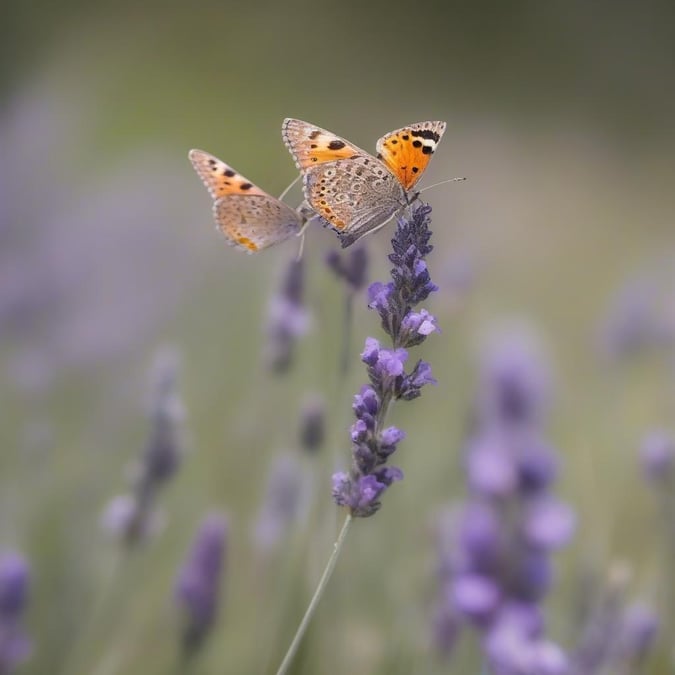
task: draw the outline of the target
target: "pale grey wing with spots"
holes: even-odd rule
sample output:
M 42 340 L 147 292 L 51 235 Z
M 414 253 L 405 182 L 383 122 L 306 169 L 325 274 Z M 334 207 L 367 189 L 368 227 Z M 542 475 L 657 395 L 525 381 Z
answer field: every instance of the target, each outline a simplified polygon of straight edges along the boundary
M 279 200 L 269 195 L 245 195 L 237 194 L 223 196 L 215 201 L 213 206 L 214 216 L 218 227 L 230 244 L 249 253 L 253 253 L 281 242 L 299 233 L 305 220 L 300 214 Z
M 407 204 L 406 194 L 396 177 L 378 160 L 366 155 L 321 164 L 307 171 L 304 176 L 303 187 L 307 202 L 339 233 L 344 246 L 348 246 L 359 238 L 382 225 L 398 210 Z

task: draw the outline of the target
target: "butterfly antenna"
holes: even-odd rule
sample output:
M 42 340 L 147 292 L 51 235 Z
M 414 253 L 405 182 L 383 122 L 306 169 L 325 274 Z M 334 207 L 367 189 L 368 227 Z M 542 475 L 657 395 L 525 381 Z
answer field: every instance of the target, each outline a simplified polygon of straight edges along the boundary
M 454 177 L 456 178 L 447 179 L 423 188 L 419 192 L 418 194 L 447 183 L 464 181 L 467 180 L 466 177 Z
M 278 199 L 282 201 L 287 194 L 300 179 L 302 177 L 299 175 L 293 180 L 281 194 Z

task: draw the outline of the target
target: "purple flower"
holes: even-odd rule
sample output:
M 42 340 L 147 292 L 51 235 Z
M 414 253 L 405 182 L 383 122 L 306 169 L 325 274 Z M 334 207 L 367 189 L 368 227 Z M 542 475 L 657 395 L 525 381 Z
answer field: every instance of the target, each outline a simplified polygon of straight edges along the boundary
M 453 600 L 455 608 L 464 616 L 479 623 L 485 623 L 497 608 L 501 598 L 501 590 L 493 578 L 476 574 L 459 575 L 453 584 Z
M 116 497 L 111 500 L 105 510 L 101 520 L 105 529 L 129 545 L 133 545 L 158 532 L 163 524 L 163 514 L 156 507 L 157 494 L 165 484 L 178 470 L 184 453 L 183 422 L 185 413 L 177 388 L 179 361 L 177 354 L 172 350 L 164 348 L 157 353 L 152 370 L 152 387 L 150 407 L 151 426 L 148 440 L 141 456 L 134 469 L 130 494 Z
M 529 428 L 540 426 L 547 408 L 550 397 L 550 375 L 541 355 L 538 347 L 532 338 L 519 332 L 503 334 L 491 343 L 482 355 L 477 414 L 481 423 L 509 428 Z
M 494 675 L 556 675 L 568 672 L 568 659 L 559 647 L 545 638 L 541 601 L 553 580 L 551 552 L 567 543 L 575 530 L 575 518 L 571 509 L 551 494 L 557 471 L 557 457 L 549 445 L 542 440 L 541 402 L 545 398 L 539 374 L 546 371 L 541 363 L 532 369 L 530 359 L 510 349 L 489 352 L 489 368 L 483 367 L 478 398 L 480 402 L 472 429 L 465 446 L 464 465 L 469 496 L 454 525 L 454 545 L 441 549 L 442 560 L 438 566 L 442 594 L 449 585 L 455 589 L 450 610 L 458 620 L 468 623 L 480 632 L 486 658 Z M 507 353 L 508 359 L 494 359 L 495 353 Z
M 10 552 L 0 554 L 0 673 L 11 673 L 15 667 L 28 658 L 31 650 L 31 643 L 25 633 L 21 624 L 23 614 L 27 604 L 30 581 L 30 572 L 28 562 L 19 553 Z
M 183 636 L 184 649 L 191 651 L 198 647 L 211 628 L 216 616 L 219 600 L 220 580 L 225 561 L 227 534 L 227 521 L 222 514 L 212 513 L 203 520 L 183 566 L 178 575 L 175 589 L 176 601 L 185 613 L 185 624 Z
M 291 365 L 295 343 L 308 332 L 310 323 L 309 315 L 304 305 L 304 261 L 294 259 L 288 265 L 278 291 L 270 300 L 268 311 L 267 329 L 266 360 L 267 366 L 272 372 L 281 373 L 286 372 Z
M 657 430 L 650 433 L 644 438 L 641 444 L 639 453 L 644 475 L 651 481 L 656 483 L 668 480 L 671 476 L 675 459 L 675 438 L 666 432 L 661 430 Z
M 524 532 L 527 542 L 534 547 L 546 550 L 553 550 L 567 544 L 574 534 L 576 519 L 572 510 L 565 504 L 551 498 L 546 498 L 529 503 L 525 516 Z
M 405 369 L 408 356 L 407 348 L 420 344 L 430 333 L 439 331 L 435 319 L 427 310 L 413 311 L 413 306 L 425 299 L 437 288 L 431 281 L 423 258 L 433 249 L 429 244 L 430 206 L 415 204 L 410 218 L 400 220 L 392 242 L 393 251 L 389 256 L 392 281 L 386 283 L 376 282 L 370 285 L 368 292 L 369 307 L 378 311 L 383 329 L 391 339 L 391 348 L 384 348 L 377 339 L 368 336 L 360 358 L 366 366 L 370 382 L 354 398 L 352 407 L 356 420 L 350 430 L 352 445 L 352 468 L 349 473 L 340 472 L 333 475 L 333 497 L 337 504 L 349 508 L 353 516 L 367 517 L 374 514 L 380 506 L 380 497 L 392 483 L 402 479 L 403 475 L 399 468 L 384 466 L 406 434 L 395 427 L 383 428 L 390 401 L 396 400 L 411 400 L 420 396 L 422 387 L 434 381 L 429 364 L 420 360 L 408 374 Z
M 21 615 L 27 603 L 30 575 L 27 561 L 17 553 L 5 553 L 0 558 L 0 619 L 14 619 Z
M 265 495 L 255 526 L 253 535 L 256 546 L 262 553 L 269 553 L 277 547 L 290 527 L 299 517 L 305 494 L 302 467 L 300 460 L 296 455 L 287 454 L 276 457 L 273 462 L 269 473 Z
M 351 292 L 358 292 L 365 284 L 367 279 L 368 261 L 368 255 L 366 247 L 358 247 L 342 253 L 334 250 L 329 252 L 325 259 L 326 264 L 335 273 L 338 278 L 344 280 Z
M 470 446 L 467 452 L 466 461 L 467 477 L 469 486 L 474 492 L 494 497 L 505 496 L 513 492 L 517 484 L 517 475 L 514 460 L 506 448 L 501 445 L 498 436 L 493 436 L 476 439 Z
M 311 453 L 317 452 L 323 444 L 325 439 L 325 404 L 322 398 L 316 396 L 312 396 L 306 400 L 302 408 L 301 414 L 299 438 L 301 447 Z

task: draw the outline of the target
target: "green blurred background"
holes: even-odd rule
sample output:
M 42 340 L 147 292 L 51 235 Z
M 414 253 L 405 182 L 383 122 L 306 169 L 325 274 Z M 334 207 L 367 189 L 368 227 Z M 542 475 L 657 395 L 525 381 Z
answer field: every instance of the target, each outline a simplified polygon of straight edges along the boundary
M 262 368 L 263 324 L 269 295 L 295 249 L 292 243 L 249 257 L 227 247 L 213 230 L 209 198 L 186 158 L 190 147 L 202 148 L 222 158 L 272 194 L 278 194 L 296 175 L 279 133 L 284 116 L 307 119 L 373 151 L 378 136 L 412 121 L 444 119 L 449 127 L 422 184 L 462 174 L 469 181 L 436 188 L 425 195 L 434 208 L 435 250 L 430 260 L 432 275 L 444 287 L 431 304 L 444 330 L 421 347 L 440 384 L 415 403 L 395 409 L 392 419 L 409 433 L 397 457 L 407 478 L 391 490 L 376 518 L 356 523 L 294 673 L 478 673 L 475 649 L 466 643 L 450 665 L 438 664 L 428 646 L 429 608 L 434 595 L 432 513 L 463 493 L 457 458 L 474 385 L 477 345 L 496 327 L 516 320 L 534 327 L 550 355 L 558 384 L 550 436 L 565 458 L 561 495 L 578 510 L 580 527 L 573 543 L 558 559 L 559 583 L 548 601 L 553 637 L 569 648 L 575 636 L 570 620 L 580 570 L 592 569 L 601 578 L 618 559 L 631 566 L 630 595 L 658 603 L 662 597 L 662 533 L 656 520 L 656 501 L 640 477 L 635 451 L 642 433 L 653 426 L 675 427 L 673 351 L 650 349 L 627 362 L 604 358 L 597 333 L 616 289 L 658 273 L 659 310 L 675 315 L 674 124 L 675 5 L 670 2 L 468 2 L 114 3 L 34 0 L 5 4 L 0 108 L 0 410 L 0 547 L 21 549 L 32 562 L 34 584 L 27 622 L 35 648 L 22 673 L 167 673 L 174 667 L 179 622 L 171 598 L 174 576 L 199 520 L 212 507 L 227 511 L 232 524 L 221 618 L 194 670 L 200 673 L 271 673 L 284 651 L 329 551 L 339 516 L 330 504 L 329 476 L 349 452 L 350 397 L 365 377 L 356 358 L 345 383 L 337 375 L 342 319 L 342 290 L 323 264 L 324 253 L 338 244 L 330 232 L 311 229 L 307 244 L 307 299 L 314 321 L 289 374 L 273 378 Z M 191 452 L 161 499 L 169 520 L 164 533 L 128 560 L 104 611 L 93 611 L 117 548 L 100 532 L 99 515 L 108 499 L 126 489 L 125 468 L 138 454 L 149 431 L 144 411 L 149 363 L 158 346 L 169 343 L 183 356 L 181 390 L 188 416 Z M 254 565 L 250 536 L 271 460 L 280 450 L 296 451 L 299 409 L 308 391 L 323 394 L 329 409 L 329 450 L 306 461 L 316 485 L 310 513 L 267 566 Z M 355 356 L 366 335 L 379 335 L 378 321 L 358 297 L 352 338 Z M 386 274 L 387 230 L 370 241 L 373 280 Z M 648 672 L 671 673 L 671 637 L 665 634 Z

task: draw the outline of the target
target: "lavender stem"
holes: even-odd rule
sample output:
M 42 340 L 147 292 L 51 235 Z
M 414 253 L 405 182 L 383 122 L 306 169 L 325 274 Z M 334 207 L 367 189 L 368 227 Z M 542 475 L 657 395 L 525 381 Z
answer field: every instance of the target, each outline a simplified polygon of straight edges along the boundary
M 338 536 L 333 546 L 333 550 L 320 579 L 316 589 L 299 626 L 282 662 L 277 671 L 277 675 L 285 675 L 288 671 L 320 600 L 323 594 L 334 569 L 352 520 L 352 515 L 348 513 Z

